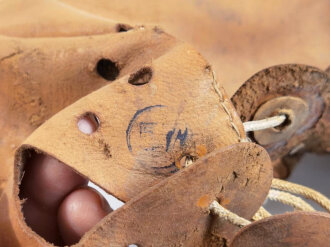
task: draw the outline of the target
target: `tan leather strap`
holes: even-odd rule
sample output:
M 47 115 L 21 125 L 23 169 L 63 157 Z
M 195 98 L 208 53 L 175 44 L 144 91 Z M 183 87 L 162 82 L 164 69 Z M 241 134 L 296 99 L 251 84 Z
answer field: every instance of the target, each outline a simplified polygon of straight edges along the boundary
M 1 62 L 1 78 L 7 91 L 14 92 L 0 98 L 5 110 L 0 112 L 6 115 L 6 121 L 1 122 L 6 130 L 10 130 L 9 136 L 17 134 L 17 141 L 10 138 L 4 141 L 4 148 L 0 152 L 6 153 L 11 142 L 15 143 L 54 113 L 86 93 L 103 85 L 108 85 L 82 98 L 50 119 L 43 125 L 19 148 L 15 165 L 15 179 L 7 175 L 9 180 L 1 201 L 12 223 L 8 220 L 1 226 L 5 233 L 14 230 L 18 242 L 33 246 L 46 245 L 45 240 L 38 238 L 25 226 L 18 196 L 18 188 L 24 167 L 24 160 L 32 149 L 52 155 L 70 166 L 82 175 L 87 177 L 110 193 L 125 201 L 129 200 L 144 190 L 181 169 L 181 158 L 188 156 L 197 159 L 218 148 L 223 147 L 239 142 L 244 136 L 243 126 L 231 103 L 220 84 L 216 80 L 212 69 L 202 56 L 190 46 L 175 39 L 158 28 L 137 28 L 128 32 L 73 39 L 10 39 L 0 36 L 0 42 L 8 45 L 8 40 L 19 47 L 19 52 L 14 51 L 13 55 L 7 54 Z M 99 120 L 99 129 L 90 136 L 79 131 L 77 125 L 79 119 L 87 113 L 93 113 Z M 101 77 L 97 65 L 103 59 L 111 60 L 119 72 L 112 81 Z M 17 129 L 8 127 L 22 122 L 26 124 Z M 20 73 L 15 74 L 13 68 L 19 64 Z M 54 66 L 54 58 L 60 61 Z M 7 240 L 0 239 L 5 245 Z M 9 168 L 14 167 L 7 162 Z M 13 175 L 11 171 L 5 174 Z M 26 119 L 32 120 L 26 123 Z
M 225 207 L 234 212 L 239 213 L 250 219 L 261 205 L 265 199 L 271 184 L 272 172 L 269 156 L 262 147 L 249 143 L 241 143 L 217 150 L 204 157 L 185 169 L 138 195 L 121 208 L 110 214 L 84 236 L 78 245 L 83 246 L 127 246 L 132 243 L 141 246 L 176 246 L 180 244 L 184 246 L 208 246 L 217 239 L 220 243 L 222 238 L 230 239 L 239 228 L 225 221 L 220 222 L 209 214 L 209 207 L 212 201 L 217 200 Z
M 128 201 L 146 189 L 184 168 L 180 160 L 188 155 L 195 160 L 216 149 L 240 142 L 245 136 L 243 127 L 238 116 L 220 84 L 216 80 L 214 72 L 208 63 L 191 46 L 174 40 L 157 29 L 149 31 L 130 31 L 133 36 L 134 32 L 140 35 L 134 38 L 147 41 L 141 47 L 150 47 L 154 57 L 149 57 L 147 49 L 130 51 L 138 57 L 131 57 L 119 50 L 120 43 L 111 51 L 127 62 L 127 69 L 124 62 L 118 79 L 106 86 L 84 97 L 51 118 L 32 134 L 17 151 L 15 166 L 15 176 L 12 196 L 9 189 L 10 204 L 16 201 L 10 216 L 19 223 L 20 227 L 15 227 L 19 241 L 24 241 L 31 234 L 34 245 L 36 241 L 43 244 L 43 240 L 27 229 L 20 212 L 20 203 L 18 199 L 18 185 L 23 174 L 25 162 L 30 150 L 46 153 L 60 160 L 110 193 L 124 201 Z M 87 114 L 93 116 L 98 125 L 97 131 L 89 135 L 78 130 L 78 121 Z M 161 43 L 153 43 L 153 37 Z M 163 36 L 166 40 L 161 44 Z M 29 235 L 21 234 L 29 231 Z M 140 54 L 141 60 L 137 59 Z
M 21 168 L 19 161 L 25 150 L 32 148 L 51 155 L 69 165 L 78 172 L 120 199 L 126 201 L 155 183 L 181 169 L 180 162 L 181 158 L 188 155 L 196 159 L 218 148 L 239 142 L 244 135 L 243 126 L 231 103 L 221 87 L 217 85 L 222 95 L 221 100 L 214 87 L 215 81 L 213 72 L 207 62 L 187 44 L 180 43 L 163 55 L 136 69 L 135 73 L 125 76 L 79 100 L 50 119 L 31 135 L 17 153 L 17 159 L 16 164 Z M 98 117 L 99 127 L 93 134 L 89 135 L 80 132 L 77 126 L 78 119 L 87 113 L 91 113 Z M 129 80 L 137 75 L 143 75 L 142 79 L 148 72 L 151 78 L 143 85 L 133 85 Z
M 330 218 L 329 214 L 312 212 L 294 212 L 268 217 L 250 224 L 240 230 L 235 237 L 229 247 L 262 247 L 266 246 L 279 247 L 285 246 L 292 247 L 297 247 L 304 246 L 308 247 L 321 246 L 329 246 L 330 222 Z
M 84 96 L 104 86 L 112 83 L 112 81 L 135 72 L 140 68 L 161 56 L 179 43 L 175 38 L 157 29 L 142 29 L 138 27 L 127 32 L 113 33 L 105 35 L 87 36 L 72 38 L 19 39 L 0 36 L 0 129 L 0 156 L 3 157 L 2 164 L 3 169 L 0 175 L 0 194 L 2 180 L 6 181 L 12 168 L 14 153 L 21 143 L 38 127 L 57 112 Z M 102 69 L 106 71 L 112 69 L 118 68 L 118 73 L 113 73 L 113 80 L 107 80 L 97 71 Z M 109 68 L 106 63 L 103 67 L 98 65 L 102 59 L 107 59 L 113 62 L 113 67 Z

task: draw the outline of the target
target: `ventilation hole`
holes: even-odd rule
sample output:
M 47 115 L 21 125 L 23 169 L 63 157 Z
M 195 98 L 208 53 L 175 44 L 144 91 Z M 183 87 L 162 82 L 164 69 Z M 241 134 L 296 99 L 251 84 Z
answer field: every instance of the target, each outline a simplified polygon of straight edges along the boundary
M 78 128 L 82 133 L 90 135 L 91 134 L 95 132 L 99 127 L 100 123 L 98 118 L 95 114 L 91 113 L 87 113 L 80 117 L 77 124 Z
M 99 75 L 105 79 L 110 81 L 114 81 L 118 76 L 120 71 L 119 70 L 118 66 L 112 61 L 108 59 L 100 59 L 97 64 L 96 68 Z
M 291 125 L 292 122 L 290 116 L 288 114 L 284 114 L 286 118 L 284 122 L 280 125 L 276 127 L 273 128 L 276 130 L 281 131 L 288 127 L 290 125 Z M 282 112 L 281 114 L 283 114 Z
M 128 82 L 133 85 L 143 85 L 147 83 L 151 80 L 152 76 L 152 69 L 148 67 L 144 67 L 135 73 L 130 75 Z
M 127 24 L 117 24 L 116 30 L 118 31 L 116 32 L 126 32 L 132 29 L 133 29 L 133 27 Z

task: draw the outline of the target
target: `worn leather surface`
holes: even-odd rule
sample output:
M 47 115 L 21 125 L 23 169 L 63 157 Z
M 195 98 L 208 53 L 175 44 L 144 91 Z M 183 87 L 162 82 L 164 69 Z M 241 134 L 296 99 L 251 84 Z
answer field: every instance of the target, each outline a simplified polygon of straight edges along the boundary
M 294 63 L 307 64 L 324 69 L 329 65 L 329 52 L 330 35 L 328 31 L 330 18 L 328 12 L 330 5 L 329 1 L 297 0 L 290 1 L 280 0 L 265 1 L 261 0 L 251 2 L 243 1 L 217 0 L 195 1 L 196 0 L 142 1 L 99 0 L 101 1 L 86 0 L 39 1 L 6 0 L 0 3 L 1 22 L 0 27 L 0 33 L 11 36 L 22 37 L 47 37 L 76 36 L 88 34 L 103 34 L 114 30 L 114 23 L 126 23 L 134 26 L 138 24 L 159 26 L 180 39 L 192 44 L 213 64 L 227 91 L 231 96 L 245 80 L 258 71 L 270 66 L 286 63 Z
M 49 154 L 69 165 L 78 172 L 120 199 L 127 201 L 146 189 L 183 168 L 180 162 L 181 158 L 188 155 L 197 159 L 216 149 L 240 142 L 245 136 L 242 124 L 228 97 L 218 82 L 211 66 L 203 57 L 188 44 L 177 41 L 157 28 L 151 29 L 138 28 L 127 32 L 111 36 L 116 46 L 107 46 L 103 35 L 91 39 L 81 38 L 81 42 L 88 47 L 99 45 L 101 53 L 91 55 L 88 49 L 75 53 L 89 70 L 81 73 L 81 64 L 74 65 L 70 69 L 80 75 L 75 81 L 105 82 L 95 71 L 95 64 L 104 56 L 116 61 L 120 70 L 118 79 L 82 98 L 49 119 L 30 136 L 18 150 L 15 168 L 15 180 L 11 176 L 11 171 L 5 192 L 2 197 L 2 205 L 9 209 L 8 217 L 4 218 L 1 226 L 3 232 L 15 232 L 18 243 L 34 246 L 45 245 L 45 241 L 37 237 L 26 227 L 21 215 L 18 194 L 18 185 L 24 170 L 24 162 L 30 148 Z M 77 121 L 87 113 L 93 113 L 99 119 L 99 128 L 90 136 L 79 131 Z M 23 57 L 17 56 L 24 69 L 24 62 L 34 56 Z M 28 71 L 30 75 L 41 71 L 37 68 Z M 43 65 L 51 68 L 51 62 L 44 61 Z M 134 47 L 132 51 L 126 53 L 127 47 Z M 148 48 L 146 53 L 135 48 L 140 46 L 143 51 Z M 69 52 L 77 51 L 73 48 L 67 48 Z M 59 73 L 66 67 L 57 68 Z M 89 58 L 86 63 L 85 55 Z M 141 85 L 140 80 L 146 84 Z M 89 67 L 91 58 L 93 61 Z M 49 87 L 54 84 L 50 82 Z
M 214 66 L 229 94 L 232 95 L 241 84 L 257 71 L 273 65 L 287 63 L 298 63 L 307 64 L 325 69 L 328 65 L 330 35 L 328 31 L 329 19 L 328 11 L 330 4 L 327 0 L 314 1 L 310 0 L 278 1 L 264 1 L 260 0 L 251 2 L 223 0 L 189 1 L 180 0 L 160 1 L 132 1 L 104 0 L 100 1 L 86 0 L 39 1 L 5 0 L 0 3 L 1 22 L 0 31 L 1 35 L 20 37 L 61 37 L 111 33 L 116 29 L 115 23 L 119 23 L 151 25 L 158 25 L 175 36 L 194 45 Z
M 297 1 L 255 1 L 251 3 L 243 1 L 235 2 L 225 0 L 191 1 L 144 1 L 142 5 L 140 1 L 94 1 L 84 0 L 74 1 L 66 0 L 62 1 L 2 0 L 0 4 L 0 77 L 1 83 L 0 126 L 2 130 L 0 138 L 0 153 L 4 160 L 4 171 L 0 176 L 0 191 L 7 180 L 7 166 L 11 164 L 14 150 L 34 129 L 51 116 L 84 95 L 108 83 L 94 78 L 96 82 L 80 80 L 79 75 L 94 69 L 95 61 L 84 60 L 90 65 L 86 68 L 83 61 L 75 59 L 77 52 L 89 53 L 92 58 L 102 53 L 96 45 L 82 46 L 81 38 L 85 37 L 91 45 L 95 39 L 103 39 L 105 44 L 112 46 L 112 39 L 107 40 L 108 34 L 130 29 L 126 24 L 158 25 L 183 40 L 191 43 L 200 50 L 212 64 L 227 92 L 232 95 L 240 85 L 255 73 L 269 66 L 284 63 L 303 63 L 323 68 L 328 66 L 330 36 L 328 30 L 329 16 L 327 12 L 330 3 L 326 0 L 316 1 L 309 0 Z M 63 51 L 52 49 L 53 43 L 61 44 Z M 46 67 L 51 73 L 44 73 L 44 62 L 53 68 Z M 26 71 L 35 68 L 39 73 L 30 73 Z M 14 99 L 9 92 L 17 92 Z M 11 79 L 3 75 L 10 73 Z M 130 50 L 135 49 L 132 41 Z M 60 74 L 56 68 L 62 69 Z M 49 91 L 43 88 L 49 86 Z
M 8 171 L 12 166 L 14 151 L 25 138 L 46 120 L 60 110 L 87 94 L 99 88 L 112 82 L 105 79 L 97 72 L 97 65 L 100 59 L 105 58 L 115 61 L 119 69 L 119 77 L 135 72 L 140 67 L 153 61 L 176 45 L 177 41 L 173 37 L 158 30 L 149 29 L 145 30 L 137 28 L 129 32 L 123 32 L 90 37 L 81 37 L 73 39 L 64 38 L 24 39 L 9 38 L 0 36 L 0 53 L 3 58 L 0 62 L 0 125 L 1 129 L 0 154 L 2 158 L 2 170 L 0 174 L 1 181 L 3 186 L 8 177 Z
M 288 213 L 265 218 L 265 219 L 255 222 L 241 229 L 237 234 L 229 246 L 232 247 L 259 247 L 267 246 L 280 247 L 284 246 L 289 247 L 297 247 L 304 246 L 308 247 L 321 246 L 329 246 L 330 222 L 330 218 L 329 214 L 312 212 L 300 212 L 296 212 Z
M 176 246 L 179 242 L 184 246 L 215 246 L 225 239 L 230 240 L 239 228 L 210 215 L 208 208 L 213 199 L 219 201 L 222 205 L 230 210 L 247 218 L 251 218 L 263 203 L 270 187 L 272 176 L 272 168 L 269 156 L 263 148 L 255 144 L 249 143 L 239 143 L 219 149 L 200 159 L 193 164 L 170 177 L 134 196 L 121 208 L 108 215 L 84 236 L 76 246 L 126 246 L 133 243 L 143 246 Z M 10 210 L 5 214 L 1 215 L 1 220 L 7 220 L 0 225 L 1 233 L 0 238 L 2 246 L 51 246 L 25 225 L 20 209 L 20 204 L 15 195 L 18 189 L 17 183 L 14 187 L 14 195 L 10 194 L 11 190 L 1 198 L 1 206 L 7 206 Z
M 132 243 L 142 246 L 217 246 L 225 239 L 229 242 L 240 228 L 215 216 L 211 216 L 209 212 L 209 206 L 212 201 L 217 200 L 226 208 L 242 216 L 250 219 L 260 207 L 268 194 L 272 178 L 272 167 L 268 154 L 262 147 L 249 143 L 240 143 L 217 150 L 202 158 L 194 164 L 142 193 L 128 202 L 125 206 L 105 217 L 102 221 L 83 237 L 79 246 L 127 246 Z
M 248 134 L 253 141 L 258 142 L 258 136 L 265 143 L 261 143 L 268 151 L 272 159 L 275 169 L 275 175 L 283 178 L 288 176 L 295 165 L 304 152 L 328 153 L 330 146 L 329 133 L 330 115 L 330 79 L 327 73 L 317 68 L 305 65 L 288 64 L 270 67 L 258 72 L 242 85 L 232 98 L 233 103 L 243 122 L 254 120 L 263 107 L 268 104 L 268 115 L 262 116 L 262 118 L 270 117 L 272 113 L 276 115 L 287 110 L 289 121 L 282 131 L 273 128 Z M 305 104 L 300 113 L 297 107 Z M 291 96 L 293 100 L 289 102 Z
M 327 46 L 330 40 L 328 31 L 329 16 L 327 12 L 329 1 L 257 1 L 253 3 L 224 1 L 147 1 L 142 4 L 138 1 L 68 1 L 64 2 L 54 1 L 0 1 L 0 126 L 2 130 L 0 138 L 0 154 L 3 159 L 0 181 L 0 193 L 7 180 L 12 178 L 11 168 L 13 163 L 13 154 L 20 142 L 24 139 L 37 127 L 54 114 L 83 96 L 109 83 L 98 76 L 95 70 L 95 63 L 102 57 L 114 58 L 109 53 L 117 48 L 127 50 L 124 60 L 131 62 L 126 71 L 121 71 L 120 76 L 130 74 L 146 61 L 152 60 L 155 50 L 163 51 L 171 48 L 172 40 L 165 44 L 157 38 L 161 29 L 154 29 L 153 41 L 163 47 L 148 50 L 149 46 L 134 35 L 129 38 L 117 32 L 122 30 L 120 23 L 155 25 L 159 25 L 183 40 L 193 44 L 214 64 L 213 68 L 220 76 L 220 81 L 231 96 L 241 83 L 257 71 L 274 64 L 287 63 L 303 63 L 325 68 L 328 64 L 329 50 Z M 2 220 L 8 224 L 8 216 L 5 211 Z M 1 199 L 8 206 L 8 199 L 5 194 Z M 139 64 L 141 53 L 147 58 Z M 137 52 L 135 59 L 130 60 L 132 52 Z M 14 234 L 7 230 L 6 239 Z M 8 184 L 7 190 L 11 193 L 12 184 Z M 193 67 L 190 60 L 186 67 Z M 12 220 L 13 225 L 19 224 Z
M 152 74 L 151 78 L 145 85 L 133 85 L 128 81 L 132 75 L 125 75 L 108 85 L 82 98 L 52 117 L 32 134 L 24 143 L 24 149 L 31 147 L 49 154 L 71 166 L 80 173 L 88 177 L 94 182 L 101 185 L 120 199 L 126 201 L 138 192 L 155 183 L 163 177 L 169 176 L 179 170 L 181 158 L 187 155 L 198 158 L 218 148 L 239 142 L 245 135 L 242 124 L 230 101 L 216 80 L 207 61 L 189 45 L 182 43 L 177 43 L 158 57 L 134 70 L 133 75 L 149 68 Z M 78 119 L 88 113 L 93 113 L 98 118 L 100 127 L 93 134 L 89 135 L 82 133 L 77 126 Z M 215 87 L 219 87 L 221 96 L 217 92 Z M 142 36 L 146 31 L 138 31 Z M 86 162 L 87 158 L 93 162 Z

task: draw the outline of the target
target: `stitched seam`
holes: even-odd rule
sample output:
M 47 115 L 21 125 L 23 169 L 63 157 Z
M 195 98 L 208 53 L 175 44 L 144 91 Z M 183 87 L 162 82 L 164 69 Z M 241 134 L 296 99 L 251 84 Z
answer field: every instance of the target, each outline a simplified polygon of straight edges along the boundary
M 225 104 L 225 101 L 223 96 L 219 89 L 218 84 L 215 78 L 215 74 L 213 70 L 211 70 L 212 72 L 213 81 L 212 83 L 215 90 L 218 96 L 219 96 L 219 100 L 220 104 L 225 112 L 228 116 L 229 118 L 229 122 L 231 126 L 236 133 L 240 142 L 244 141 L 243 140 L 239 131 L 237 127 L 233 121 L 233 120 L 232 116 L 230 112 Z

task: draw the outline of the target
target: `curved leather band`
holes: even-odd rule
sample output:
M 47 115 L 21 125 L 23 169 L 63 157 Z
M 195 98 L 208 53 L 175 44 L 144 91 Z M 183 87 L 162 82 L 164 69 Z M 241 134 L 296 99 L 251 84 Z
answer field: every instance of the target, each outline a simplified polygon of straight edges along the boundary
M 17 162 L 27 149 L 32 149 L 46 153 L 69 165 L 78 172 L 120 199 L 126 201 L 145 189 L 179 170 L 181 158 L 188 155 L 197 158 L 202 156 L 218 148 L 239 142 L 245 135 L 242 124 L 231 103 L 222 89 L 217 83 L 209 65 L 198 53 L 187 44 L 180 43 L 163 55 L 136 69 L 136 73 L 147 70 L 152 72 L 152 76 L 149 82 L 143 85 L 133 85 L 129 83 L 129 76 L 125 76 L 79 100 L 54 116 L 33 133 L 18 150 L 16 164 L 22 169 L 21 164 Z M 87 135 L 79 131 L 77 124 L 80 117 L 92 112 L 98 118 L 99 127 L 92 135 Z
M 141 193 L 129 201 L 126 205 L 110 214 L 106 217 L 84 236 L 78 245 L 83 246 L 127 246 L 132 243 L 141 246 L 209 246 L 213 244 L 220 244 L 223 239 L 230 240 L 239 229 L 228 222 L 215 218 L 209 214 L 209 206 L 212 201 L 216 200 L 229 210 L 249 219 L 253 216 L 263 203 L 268 193 L 272 178 L 272 169 L 269 157 L 266 151 L 258 145 L 247 143 L 240 143 L 217 150 L 202 158 L 187 168 Z
M 115 37 L 117 46 L 109 48 L 112 53 L 118 55 L 125 62 L 118 80 L 84 97 L 52 117 L 30 136 L 17 151 L 15 166 L 15 178 L 9 182 L 1 203 L 8 207 L 10 219 L 6 219 L 5 229 L 14 229 L 15 234 L 19 237 L 18 241 L 45 244 L 43 240 L 26 228 L 20 210 L 20 202 L 18 198 L 18 187 L 24 167 L 24 161 L 31 150 L 46 153 L 60 160 L 123 201 L 128 201 L 146 189 L 183 168 L 180 162 L 182 157 L 187 156 L 197 159 L 216 149 L 236 143 L 245 137 L 243 126 L 230 101 L 216 79 L 211 67 L 198 52 L 185 43 L 178 42 L 158 29 L 151 30 L 135 30 L 125 33 L 138 41 L 142 39 L 141 50 L 135 50 L 136 44 L 130 48 L 134 49 L 126 54 L 118 41 L 125 36 Z M 80 132 L 77 125 L 79 119 L 87 113 L 92 113 L 98 118 L 99 127 L 91 136 Z M 134 80 L 141 80 L 146 80 L 144 85 L 137 85 Z M 13 224 L 12 228 L 8 225 L 9 221 Z M 109 47 L 106 42 L 103 47 Z M 150 51 L 144 48 L 150 46 Z M 133 58 L 127 54 L 134 54 Z
M 291 247 L 298 247 L 303 246 L 307 247 L 322 246 L 329 246 L 330 224 L 330 218 L 329 214 L 317 212 L 293 212 L 280 215 L 276 215 L 250 224 L 239 231 L 229 246 L 232 247 L 260 247 L 267 246 L 280 247 L 284 246 Z
M 56 113 L 86 95 L 112 82 L 102 77 L 98 72 L 98 63 L 103 59 L 111 60 L 118 67 L 117 79 L 135 72 L 140 68 L 163 55 L 179 43 L 175 38 L 157 29 L 142 29 L 138 27 L 127 32 L 113 33 L 104 35 L 86 36 L 71 38 L 61 38 L 25 39 L 11 38 L 0 36 L 0 126 L 1 130 L 0 137 L 0 156 L 4 158 L 1 163 L 2 169 L 0 176 L 0 194 L 2 180 L 6 181 L 11 172 L 14 153 L 19 146 L 33 131 Z M 104 70 L 109 70 L 105 65 Z

